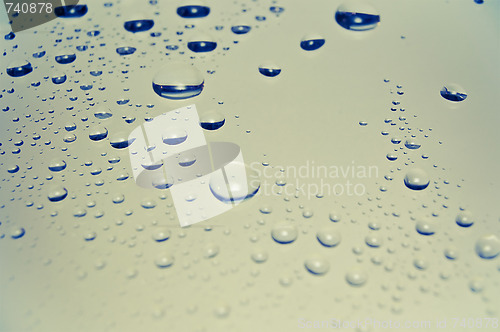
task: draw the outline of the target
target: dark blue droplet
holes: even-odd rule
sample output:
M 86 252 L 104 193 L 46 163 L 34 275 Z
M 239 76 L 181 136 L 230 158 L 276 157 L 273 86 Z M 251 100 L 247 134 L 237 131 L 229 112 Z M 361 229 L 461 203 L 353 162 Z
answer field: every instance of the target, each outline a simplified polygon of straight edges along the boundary
M 87 5 L 69 5 L 67 6 L 61 6 L 54 8 L 54 12 L 57 17 L 66 18 L 76 18 L 84 16 L 88 11 L 88 9 Z
M 217 43 L 216 42 L 208 41 L 191 41 L 193 42 L 188 42 L 187 46 L 191 51 L 199 53 L 204 52 L 208 52 L 212 51 L 217 47 Z
M 177 14 L 182 17 L 185 18 L 199 18 L 208 16 L 210 12 L 210 8 L 206 6 L 194 5 L 189 5 L 185 6 L 182 6 L 177 8 Z
M 126 30 L 133 33 L 141 32 L 150 30 L 154 25 L 154 21 L 149 19 L 144 19 L 140 20 L 134 20 L 125 22 L 124 25 L 125 30 Z

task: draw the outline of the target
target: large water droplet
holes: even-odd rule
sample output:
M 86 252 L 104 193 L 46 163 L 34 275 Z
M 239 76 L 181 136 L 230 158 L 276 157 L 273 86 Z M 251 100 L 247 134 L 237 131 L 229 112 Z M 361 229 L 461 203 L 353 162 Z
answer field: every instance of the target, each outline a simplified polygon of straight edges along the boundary
M 416 139 L 412 138 L 411 139 L 407 139 L 405 142 L 405 146 L 409 149 L 417 149 L 421 147 L 421 145 Z
M 274 226 L 271 232 L 271 235 L 274 240 L 278 243 L 283 244 L 287 244 L 292 242 L 295 241 L 298 235 L 298 231 L 296 226 L 290 223 L 286 222 L 280 222 Z
M 210 8 L 206 6 L 200 5 L 188 5 L 184 6 L 181 6 L 177 8 L 177 14 L 182 17 L 185 18 L 199 18 L 208 16 L 210 12 Z
M 468 227 L 472 226 L 474 222 L 472 214 L 466 211 L 463 211 L 458 214 L 456 218 L 456 222 L 459 226 L 464 227 Z
M 351 286 L 355 286 L 357 287 L 361 286 L 365 284 L 368 278 L 368 275 L 363 271 L 359 269 L 352 269 L 346 273 L 345 279 Z
M 52 202 L 57 202 L 62 200 L 67 197 L 68 193 L 67 189 L 61 186 L 54 186 L 50 188 L 48 194 L 48 199 Z
M 280 74 L 281 72 L 281 68 L 271 63 L 264 63 L 259 66 L 259 72 L 263 75 L 269 77 L 274 77 Z
M 210 130 L 216 130 L 220 128 L 225 124 L 225 120 L 224 116 L 220 113 L 216 111 L 212 111 L 210 112 L 204 113 L 200 118 L 200 125 L 203 129 Z
M 312 257 L 307 259 L 306 259 L 304 263 L 305 268 L 312 274 L 315 275 L 323 275 L 329 271 L 330 265 L 326 259 L 319 257 Z
M 318 240 L 323 246 L 328 247 L 332 247 L 336 246 L 340 243 L 341 239 L 341 236 L 339 232 L 334 230 L 330 228 L 327 229 L 319 230 L 316 236 Z
M 231 203 L 244 201 L 256 195 L 260 187 L 260 179 L 258 173 L 253 169 L 241 163 L 234 162 L 227 165 L 223 168 L 223 172 L 214 172 L 211 177 L 209 182 L 209 186 L 212 193 L 217 199 L 225 203 Z
M 113 148 L 120 149 L 126 148 L 132 144 L 135 140 L 135 137 L 130 137 L 126 134 L 122 132 L 118 132 L 112 136 L 110 140 L 110 144 Z
M 440 93 L 442 97 L 450 101 L 456 102 L 460 102 L 466 99 L 467 95 L 464 89 L 460 86 L 456 84 L 447 84 L 441 89 Z
M 191 65 L 183 64 L 169 64 L 160 69 L 153 79 L 153 89 L 159 96 L 170 99 L 184 99 L 193 97 L 198 95 L 202 92 L 204 84 L 204 80 L 200 71 Z
M 496 257 L 500 252 L 500 239 L 496 235 L 492 234 L 487 234 L 489 235 L 484 235 L 477 240 L 475 247 L 476 252 L 481 258 L 486 259 L 491 259 Z
M 378 25 L 380 21 L 380 17 L 374 8 L 367 4 L 360 2 L 354 1 L 349 2 L 339 6 L 335 14 L 335 19 L 339 25 L 348 30 L 358 31 L 362 31 L 374 29 Z
M 407 173 L 404 180 L 405 185 L 410 189 L 415 190 L 422 190 L 426 188 L 429 184 L 430 181 L 428 176 L 426 172 L 421 169 L 417 168 L 414 168 L 407 172 Z
M 31 63 L 25 60 L 17 60 L 11 63 L 10 63 L 6 70 L 7 74 L 12 77 L 21 77 L 26 75 L 32 72 L 33 70 Z

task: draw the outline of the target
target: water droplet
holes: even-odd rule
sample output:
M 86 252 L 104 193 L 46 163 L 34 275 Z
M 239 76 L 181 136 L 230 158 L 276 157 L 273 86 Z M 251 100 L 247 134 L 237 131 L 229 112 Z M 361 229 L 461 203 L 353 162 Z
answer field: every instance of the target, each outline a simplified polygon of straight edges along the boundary
M 183 18 L 200 18 L 208 16 L 210 12 L 210 8 L 206 6 L 200 5 L 187 5 L 185 6 L 181 6 L 177 8 L 177 14 Z
M 440 93 L 442 97 L 450 101 L 456 102 L 460 102 L 466 99 L 467 98 L 467 94 L 464 89 L 460 86 L 456 84 L 447 84 L 441 89 Z
M 72 53 L 68 53 L 70 54 L 64 54 L 55 56 L 55 59 L 57 63 L 62 64 L 68 64 L 74 62 L 76 59 L 76 54 Z
M 473 225 L 474 221 L 471 213 L 467 212 L 468 211 L 463 211 L 458 214 L 456 218 L 456 222 L 459 226 L 464 227 L 469 227 Z
M 300 43 L 300 46 L 303 50 L 308 51 L 313 51 L 318 49 L 324 45 L 326 40 L 322 37 L 317 35 L 308 35 L 304 37 L 303 37 Z
M 424 270 L 427 269 L 428 265 L 427 261 L 422 258 L 415 258 L 413 262 L 413 264 L 416 268 L 420 270 Z
M 266 64 L 261 64 L 259 67 L 259 72 L 263 75 L 267 77 L 274 77 L 280 74 L 281 73 L 281 69 L 277 66 L 271 63 L 264 63 Z
M 326 259 L 319 257 L 312 257 L 307 259 L 306 259 L 304 263 L 305 268 L 312 274 L 315 275 L 323 275 L 327 273 L 329 271 L 330 265 Z
M 318 231 L 316 236 L 318 240 L 323 246 L 328 247 L 333 247 L 338 245 L 341 241 L 341 236 L 339 232 L 334 230 L 330 228 L 329 228 Z
M 218 318 L 222 319 L 228 317 L 231 311 L 229 306 L 225 305 L 221 305 L 214 309 L 214 315 Z
M 348 271 L 345 276 L 346 281 L 352 286 L 360 287 L 361 286 L 365 284 L 368 278 L 368 275 L 363 271 L 359 269 L 353 269 L 349 271 Z
M 51 79 L 54 84 L 61 84 L 67 81 L 67 77 L 65 73 L 55 73 L 52 77 Z
M 171 187 L 174 183 L 174 180 L 172 176 L 166 175 L 168 176 L 166 176 L 159 178 L 155 178 L 152 182 L 152 184 L 155 188 L 160 189 L 167 189 Z
M 108 131 L 105 127 L 101 126 L 97 126 L 93 128 L 92 128 L 89 134 L 89 138 L 93 141 L 99 141 L 105 139 L 108 135 Z
M 165 241 L 170 238 L 171 234 L 170 230 L 166 227 L 160 227 L 156 229 L 155 229 L 152 236 L 153 240 L 158 241 L 156 242 L 161 242 Z
M 357 31 L 362 31 L 374 29 L 378 25 L 380 21 L 380 17 L 374 8 L 367 4 L 360 2 L 354 1 L 350 1 L 339 6 L 335 14 L 335 19 L 339 25 L 348 30 Z
M 65 6 L 61 6 L 55 7 L 54 12 L 54 13 L 57 17 L 66 18 L 76 18 L 84 16 L 88 11 L 88 9 L 87 5 L 69 5 Z
M 8 173 L 17 173 L 20 169 L 18 165 L 12 165 L 14 166 L 10 166 L 7 170 Z
M 287 222 L 280 222 L 274 226 L 271 232 L 271 235 L 274 240 L 278 243 L 283 244 L 287 244 L 293 242 L 297 239 L 298 233 L 297 227 L 294 225 Z
M 11 231 L 11 238 L 14 239 L 18 239 L 24 236 L 25 234 L 25 229 L 23 227 L 19 227 L 14 229 Z
M 213 195 L 219 200 L 227 204 L 246 200 L 256 195 L 260 187 L 260 179 L 257 171 L 244 164 L 237 162 L 232 162 L 224 167 L 222 171 L 214 172 L 211 177 L 209 183 L 209 187 Z
M 375 248 L 377 248 L 381 246 L 383 241 L 382 242 L 382 237 L 378 234 L 372 234 L 365 237 L 365 243 L 369 246 Z
M 33 53 L 32 57 L 33 56 L 35 58 L 39 58 L 43 57 L 46 53 L 46 51 L 41 51 L 39 52 Z
M 179 156 L 179 165 L 182 167 L 188 167 L 192 165 L 196 162 L 196 157 L 193 153 L 187 152 L 183 153 L 182 152 Z
M 160 268 L 167 268 L 173 265 L 174 263 L 174 257 L 170 255 L 166 254 L 159 254 L 155 260 L 155 262 L 156 266 Z
M 416 139 L 412 138 L 411 139 L 407 139 L 405 142 L 405 146 L 409 149 L 417 149 L 421 147 L 421 145 Z
M 135 140 L 135 137 L 128 137 L 128 135 L 122 132 L 118 132 L 112 136 L 110 140 L 110 144 L 113 148 L 120 149 L 126 148 L 130 146 Z
M 262 250 L 255 250 L 251 255 L 252 260 L 256 263 L 262 263 L 266 262 L 268 258 L 268 254 L 266 251 Z
M 75 141 L 76 141 L 77 138 L 75 134 L 68 134 L 64 136 L 63 141 L 66 143 L 71 143 Z
M 138 20 L 134 20 L 126 21 L 124 24 L 124 29 L 128 31 L 134 33 L 146 31 L 150 30 L 154 25 L 154 21 L 150 19 L 142 19 Z
M 31 63 L 25 60 L 17 60 L 11 63 L 10 63 L 6 70 L 7 74 L 12 77 L 21 77 L 26 75 L 32 72 L 33 70 Z
M 416 225 L 416 229 L 419 234 L 424 235 L 433 235 L 436 231 L 436 222 L 433 220 L 420 219 L 422 220 L 417 221 Z
M 217 45 L 217 44 L 211 37 L 207 35 L 202 35 L 204 36 L 199 36 L 190 40 L 187 44 L 188 49 L 192 51 L 193 52 L 199 53 L 210 52 L 216 49 Z
M 48 194 L 48 199 L 52 202 L 57 202 L 62 200 L 67 197 L 68 193 L 67 189 L 61 186 L 54 186 L 50 188 Z
M 204 85 L 204 80 L 200 71 L 194 67 L 190 65 L 179 63 L 175 64 L 169 64 L 160 69 L 153 79 L 153 90 L 160 96 L 169 99 L 184 99 L 194 97 L 198 95 L 202 92 Z
M 95 110 L 94 115 L 97 119 L 104 120 L 109 118 L 113 115 L 109 110 L 102 107 L 100 107 Z
M 118 47 L 116 50 L 117 53 L 122 56 L 130 55 L 136 52 L 136 48 L 132 47 L 131 47 L 125 46 L 127 47 Z
M 220 113 L 216 111 L 212 111 L 210 112 L 204 113 L 200 118 L 200 125 L 203 129 L 210 130 L 216 130 L 220 128 L 225 124 L 225 120 L 224 116 Z
M 12 32 L 9 33 L 4 36 L 5 41 L 6 40 L 12 40 L 17 36 Z
M 211 243 L 207 245 L 204 250 L 204 258 L 208 258 L 206 259 L 212 258 L 218 255 L 219 253 L 219 246 L 213 243 Z
M 451 260 L 454 260 L 458 258 L 458 252 L 457 248 L 453 247 L 449 247 L 445 249 L 444 252 L 445 257 Z
M 92 241 L 96 238 L 97 234 L 94 232 L 90 232 L 88 233 L 84 236 L 84 240 L 87 241 Z
M 239 35 L 248 33 L 251 29 L 251 27 L 247 25 L 236 25 L 231 27 L 231 31 L 235 34 Z
M 329 219 L 333 222 L 339 222 L 341 219 L 341 217 L 339 213 L 335 211 L 331 211 L 329 214 Z
M 112 198 L 112 202 L 116 204 L 120 204 L 121 203 L 125 200 L 125 196 L 122 194 L 117 194 Z
M 162 139 L 165 144 L 172 145 L 177 145 L 183 143 L 187 138 L 187 133 L 184 129 L 177 127 L 170 127 L 166 129 L 165 130 L 163 136 L 162 134 Z
M 407 173 L 404 180 L 405 185 L 410 189 L 415 190 L 422 190 L 426 188 L 429 184 L 430 181 L 428 176 L 426 172 L 421 169 L 417 168 L 414 168 L 407 172 Z
M 58 172 L 64 170 L 66 167 L 66 163 L 64 160 L 58 159 L 52 159 L 49 164 L 48 169 L 54 172 Z
M 482 292 L 484 288 L 484 285 L 481 279 L 477 278 L 475 278 L 469 282 L 469 287 L 473 292 L 478 293 Z
M 481 258 L 486 259 L 491 259 L 496 257 L 500 252 L 500 239 L 496 235 L 492 234 L 487 234 L 489 235 L 484 235 L 479 238 L 476 243 L 475 248 L 476 252 Z

